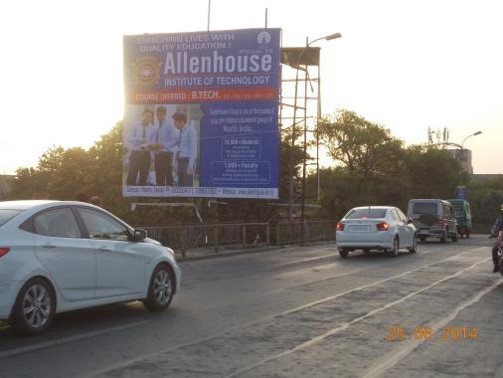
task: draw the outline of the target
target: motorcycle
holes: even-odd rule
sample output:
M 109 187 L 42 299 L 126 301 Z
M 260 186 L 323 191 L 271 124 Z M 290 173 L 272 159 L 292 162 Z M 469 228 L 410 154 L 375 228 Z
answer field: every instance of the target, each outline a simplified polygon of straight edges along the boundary
M 502 265 L 503 257 L 503 249 L 502 245 L 503 243 L 501 242 L 496 241 L 497 251 L 497 262 L 500 268 L 500 273 L 503 277 L 503 269 Z M 493 238 L 497 239 L 498 237 L 498 235 L 491 234 L 489 237 L 489 238 Z

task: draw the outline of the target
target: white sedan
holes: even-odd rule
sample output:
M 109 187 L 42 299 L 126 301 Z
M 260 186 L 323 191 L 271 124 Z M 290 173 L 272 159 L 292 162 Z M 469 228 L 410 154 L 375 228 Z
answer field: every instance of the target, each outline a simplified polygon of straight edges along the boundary
M 336 242 L 339 253 L 342 258 L 347 257 L 349 252 L 356 250 L 361 250 L 368 252 L 373 249 L 386 251 L 393 256 L 397 256 L 400 249 L 407 248 L 410 253 L 416 253 L 418 244 L 416 229 L 409 218 L 399 209 L 395 207 L 385 206 L 368 206 L 352 208 L 336 225 Z
M 8 320 L 17 331 L 26 334 L 34 334 L 44 331 L 51 323 L 55 313 L 120 302 L 141 300 L 149 310 L 158 311 L 166 309 L 180 286 L 181 272 L 175 260 L 173 251 L 148 238 L 145 230 L 133 228 L 102 208 L 81 202 L 38 200 L 0 202 L 0 320 Z

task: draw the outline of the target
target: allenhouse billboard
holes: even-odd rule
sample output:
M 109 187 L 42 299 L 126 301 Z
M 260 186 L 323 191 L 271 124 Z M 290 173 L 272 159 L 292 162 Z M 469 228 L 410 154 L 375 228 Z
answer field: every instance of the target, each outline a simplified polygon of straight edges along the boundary
M 196 197 L 277 199 L 278 195 L 279 144 L 278 111 L 280 80 L 280 29 L 247 29 L 243 30 L 124 36 L 125 113 L 124 117 L 123 196 L 164 197 Z

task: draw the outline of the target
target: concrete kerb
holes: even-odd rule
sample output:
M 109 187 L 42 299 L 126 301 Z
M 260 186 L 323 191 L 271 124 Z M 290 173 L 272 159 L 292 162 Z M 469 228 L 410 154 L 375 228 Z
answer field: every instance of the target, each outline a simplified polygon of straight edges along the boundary
M 270 251 L 281 248 L 281 246 L 255 246 L 246 248 L 224 249 L 219 250 L 219 252 L 215 252 L 214 248 L 196 248 L 191 250 L 187 250 L 184 257 L 180 251 L 175 251 L 175 255 L 177 262 L 202 260 L 222 257 L 226 257 L 238 255 L 243 254 L 250 254 L 263 252 Z

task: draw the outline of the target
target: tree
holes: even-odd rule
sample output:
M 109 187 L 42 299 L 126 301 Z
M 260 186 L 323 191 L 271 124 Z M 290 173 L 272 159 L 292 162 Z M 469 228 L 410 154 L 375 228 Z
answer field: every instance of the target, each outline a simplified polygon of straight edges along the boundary
M 349 175 L 345 178 L 351 181 L 353 189 L 364 202 L 374 201 L 377 197 L 383 200 L 395 198 L 398 187 L 403 186 L 402 177 L 406 177 L 404 159 L 403 142 L 391 136 L 390 131 L 377 124 L 368 121 L 354 112 L 346 110 L 339 110 L 335 117 L 329 117 L 322 120 L 317 127 L 317 133 L 320 143 L 328 149 L 329 156 L 341 163 L 341 169 Z
M 14 177 L 10 182 L 10 190 L 8 196 L 9 200 L 26 199 L 38 199 L 47 198 L 47 188 L 48 184 L 47 177 L 39 171 L 33 167 L 31 168 L 18 168 Z
M 371 122 L 351 111 L 340 110 L 335 117 L 322 119 L 316 130 L 321 145 L 328 149 L 330 157 L 339 162 L 339 167 L 320 170 L 321 185 L 320 208 L 317 215 L 333 219 L 340 217 L 351 207 L 365 205 L 393 205 L 405 209 L 409 198 L 449 198 L 453 196 L 456 185 L 460 182 L 459 169 L 456 161 L 445 151 L 425 146 L 414 146 L 404 149 L 401 141 L 392 137 L 389 130 Z M 90 149 L 51 147 L 40 158 L 36 168 L 19 168 L 13 181 L 10 199 L 40 198 L 76 199 L 77 193 L 84 192 L 89 198 L 95 194 L 102 198 L 104 207 L 134 225 L 164 225 L 195 218 L 192 213 L 182 214 L 179 208 L 150 207 L 132 212 L 131 205 L 137 198 L 123 198 L 122 193 L 123 162 L 125 155 L 122 140 L 123 124 L 119 121 L 110 132 L 102 136 Z M 263 221 L 273 218 L 277 208 L 268 205 L 268 201 L 233 199 L 222 199 L 222 204 L 210 207 L 206 199 L 150 198 L 141 202 L 196 202 L 205 222 L 218 220 L 233 221 Z M 293 183 L 293 199 L 295 203 L 301 194 L 301 165 L 305 157 L 302 143 L 298 143 L 302 134 L 300 126 L 284 129 L 280 146 L 280 163 L 279 191 L 280 201 L 284 203 L 290 199 L 290 184 Z M 496 188 L 488 192 L 485 187 L 472 190 L 475 205 L 493 207 L 503 196 Z M 306 177 L 306 198 L 315 198 L 318 186 L 317 175 L 311 174 Z
M 79 147 L 68 149 L 61 154 L 61 161 L 48 188 L 49 196 L 51 198 L 63 200 L 75 200 L 79 192 L 88 193 L 93 179 L 90 173 L 90 168 L 92 165 L 91 157 L 87 151 Z
M 60 167 L 62 162 L 65 151 L 64 147 L 58 146 L 53 146 L 44 153 L 42 155 L 39 159 L 37 167 L 37 170 L 42 173 L 45 173 L 49 179 L 49 181 L 53 177 Z
M 364 178 L 384 170 L 390 160 L 390 156 L 400 149 L 402 145 L 401 141 L 392 137 L 389 130 L 368 121 L 364 118 L 359 116 L 355 113 L 347 110 L 339 110 L 335 118 L 325 118 L 318 124 L 317 131 L 320 143 L 328 149 L 330 155 L 333 159 L 342 163 L 342 165 L 348 172 L 361 174 Z
M 27 168 L 23 167 L 16 170 L 16 174 L 11 183 L 11 188 L 9 196 L 10 199 L 44 199 L 49 198 L 49 193 L 48 189 L 50 184 L 54 178 L 61 164 L 63 156 L 65 150 L 60 146 L 52 146 L 40 157 L 36 168 Z
M 469 200 L 474 223 L 490 225 L 492 226 L 498 216 L 502 214 L 501 207 L 503 204 L 503 176 L 500 176 L 493 179 L 481 181 L 470 181 L 468 185 Z M 489 226 L 487 231 L 489 234 Z
M 460 169 L 457 161 L 445 150 L 426 145 L 417 145 L 407 148 L 406 163 L 407 169 L 411 178 L 409 198 L 441 198 L 446 199 L 454 196 L 456 186 L 461 182 Z
M 290 185 L 292 179 L 293 181 L 293 199 L 300 198 L 301 182 L 302 179 L 300 170 L 304 155 L 302 147 L 298 145 L 292 146 L 292 142 L 289 135 L 288 135 L 282 139 L 280 146 L 280 163 L 279 186 L 279 195 L 280 201 L 285 202 L 289 201 L 290 191 Z
M 131 201 L 122 197 L 123 149 L 122 137 L 123 127 L 123 122 L 118 122 L 110 132 L 102 136 L 100 141 L 96 142 L 90 149 L 91 162 L 90 174 L 93 178 L 89 190 L 94 195 L 98 195 L 102 198 L 105 207 L 111 210 L 119 216 L 126 218 L 131 217 L 130 208 Z

